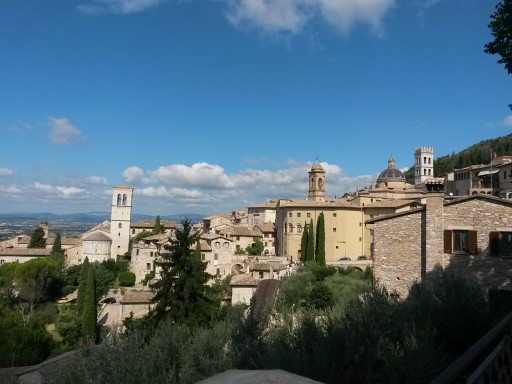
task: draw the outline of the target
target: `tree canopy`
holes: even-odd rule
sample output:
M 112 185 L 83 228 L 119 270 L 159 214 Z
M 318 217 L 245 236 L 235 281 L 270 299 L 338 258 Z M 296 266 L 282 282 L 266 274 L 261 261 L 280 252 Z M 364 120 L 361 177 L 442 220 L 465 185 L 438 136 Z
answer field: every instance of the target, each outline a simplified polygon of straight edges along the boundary
M 260 238 L 256 237 L 251 245 L 247 246 L 245 250 L 250 255 L 255 255 L 253 256 L 261 255 L 264 249 L 264 246 Z
M 166 317 L 174 323 L 204 324 L 210 321 L 216 309 L 210 297 L 210 288 L 207 284 L 211 277 L 206 271 L 206 263 L 202 262 L 199 254 L 194 251 L 199 236 L 191 232 L 192 228 L 191 221 L 184 219 L 182 223 L 182 229 L 177 229 L 175 239 L 170 239 L 170 245 L 165 246 L 166 253 L 161 254 L 161 279 L 151 286 L 155 292 L 154 301 L 156 305 L 150 312 L 146 319 L 156 324 Z
M 493 39 L 493 40 L 485 45 L 484 52 L 490 54 L 497 54 L 502 58 L 497 61 L 501 64 L 504 64 L 505 68 L 509 74 L 512 74 L 512 0 L 502 0 L 504 1 L 496 5 L 495 12 L 490 16 L 492 20 L 489 25 Z
M 28 248 L 45 248 L 46 244 L 45 233 L 43 228 L 39 226 L 39 227 L 35 229 L 31 237 L 30 244 L 29 242 Z

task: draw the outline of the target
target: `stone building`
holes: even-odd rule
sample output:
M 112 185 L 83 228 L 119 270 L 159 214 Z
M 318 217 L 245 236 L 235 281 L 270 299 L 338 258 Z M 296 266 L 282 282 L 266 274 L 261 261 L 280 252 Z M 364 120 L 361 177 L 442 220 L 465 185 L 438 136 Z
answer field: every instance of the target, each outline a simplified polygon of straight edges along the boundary
M 372 229 L 374 241 L 373 265 L 375 278 L 387 288 L 403 297 L 407 296 L 410 286 L 417 281 L 429 281 L 445 271 L 451 271 L 479 281 L 486 288 L 503 286 L 509 281 L 508 273 L 512 272 L 512 202 L 482 194 L 445 201 L 442 189 L 432 181 L 427 187 L 433 190 L 426 195 L 426 205 L 403 212 L 368 220 L 365 225 Z

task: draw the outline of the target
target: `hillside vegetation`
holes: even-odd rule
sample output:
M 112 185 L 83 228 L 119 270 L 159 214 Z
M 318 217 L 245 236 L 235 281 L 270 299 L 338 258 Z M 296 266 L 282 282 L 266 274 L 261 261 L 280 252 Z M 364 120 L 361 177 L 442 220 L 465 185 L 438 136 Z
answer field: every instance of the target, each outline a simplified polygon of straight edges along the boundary
M 437 177 L 445 175 L 445 174 L 454 170 L 477 164 L 488 164 L 491 158 L 491 154 L 496 154 L 497 156 L 512 155 L 512 134 L 510 134 L 493 139 L 485 140 L 471 146 L 457 153 L 441 156 L 434 160 L 434 175 Z M 414 165 L 409 170 L 404 173 L 407 182 L 414 184 Z

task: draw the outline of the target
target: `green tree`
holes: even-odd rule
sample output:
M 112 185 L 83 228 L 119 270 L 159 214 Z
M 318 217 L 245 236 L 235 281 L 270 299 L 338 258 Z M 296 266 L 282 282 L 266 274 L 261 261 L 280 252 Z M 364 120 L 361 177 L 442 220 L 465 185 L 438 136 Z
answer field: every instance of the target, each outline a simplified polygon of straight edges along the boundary
M 264 246 L 260 238 L 258 237 L 256 237 L 251 245 L 247 246 L 245 250 L 249 255 L 253 255 L 258 256 L 256 255 L 261 255 L 264 249 Z
M 53 296 L 55 296 L 60 292 L 55 292 L 54 287 L 54 283 L 57 278 L 57 272 L 54 264 L 52 261 L 45 258 L 36 258 L 20 264 L 16 267 L 16 275 L 15 280 L 16 284 L 16 288 L 19 292 L 18 296 L 30 304 L 31 312 L 35 303 L 43 301 Z
M 324 266 L 326 264 L 325 253 L 325 221 L 323 212 L 321 212 L 318 217 L 316 235 L 316 262 L 319 264 Z
M 311 218 L 308 228 L 307 247 L 305 261 L 314 261 L 315 259 L 315 238 L 313 221 Z
M 496 5 L 495 11 L 491 16 L 492 20 L 489 25 L 494 40 L 485 45 L 484 52 L 490 54 L 497 54 L 502 57 L 497 62 L 504 65 L 509 74 L 512 74 L 512 0 L 502 0 L 504 1 Z
M 127 271 L 119 273 L 118 277 L 119 285 L 122 287 L 131 287 L 135 285 L 136 279 L 136 275 L 132 272 Z
M 157 215 L 155 221 L 154 227 L 153 230 L 153 234 L 162 234 L 165 232 L 165 228 L 164 227 L 161 223 L 161 220 L 159 215 Z
M 86 289 L 85 294 L 83 305 L 82 322 L 82 332 L 84 341 L 86 344 L 91 343 L 95 343 L 96 339 L 96 329 L 97 319 L 96 304 L 95 285 L 94 270 L 93 268 L 89 268 L 88 272 Z
M 304 222 L 304 225 L 301 240 L 301 261 L 305 261 L 306 259 L 307 248 L 308 238 L 308 232 L 307 227 L 308 229 L 306 222 Z
M 191 222 L 186 219 L 182 221 L 182 229 L 176 231 L 176 238 L 170 240 L 170 245 L 165 246 L 167 253 L 162 254 L 161 271 L 161 279 L 152 285 L 155 292 L 154 300 L 156 304 L 146 318 L 155 324 L 168 317 L 174 323 L 187 323 L 191 325 L 195 325 L 208 323 L 215 314 L 216 309 L 210 298 L 210 288 L 207 284 L 211 277 L 206 271 L 206 263 L 202 262 L 200 258 L 194 250 L 195 245 L 199 238 L 198 234 L 191 234 L 192 227 Z
M 12 303 L 16 297 L 15 282 L 16 274 L 16 270 L 19 264 L 17 263 L 5 263 L 0 266 L 0 298 L 7 300 L 8 303 Z
M 62 248 L 61 237 L 60 233 L 58 233 L 55 238 L 54 241 L 51 252 L 51 256 L 54 261 L 55 261 L 57 268 L 59 271 L 63 271 L 65 263 L 65 257 L 64 252 Z
M 86 293 L 87 287 L 87 283 L 89 271 L 92 268 L 89 261 L 87 256 L 82 264 L 80 273 L 77 297 L 77 310 L 80 315 L 83 311 Z
M 34 230 L 34 231 L 31 237 L 30 244 L 29 242 L 28 248 L 45 248 L 46 244 L 45 233 L 43 227 L 39 227 Z

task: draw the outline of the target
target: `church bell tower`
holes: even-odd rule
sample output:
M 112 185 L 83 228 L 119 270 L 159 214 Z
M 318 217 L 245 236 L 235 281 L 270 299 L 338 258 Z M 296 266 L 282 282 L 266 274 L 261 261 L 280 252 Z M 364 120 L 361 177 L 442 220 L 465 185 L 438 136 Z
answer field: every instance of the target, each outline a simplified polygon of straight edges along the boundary
M 131 212 L 132 204 L 133 188 L 128 186 L 114 186 L 112 189 L 112 204 L 110 226 L 110 235 L 112 239 L 111 256 L 113 258 L 123 255 L 129 250 Z
M 309 172 L 309 189 L 308 200 L 324 202 L 325 200 L 325 172 L 321 164 L 315 161 L 312 166 Z

